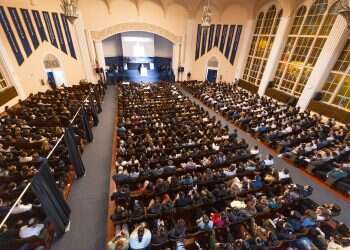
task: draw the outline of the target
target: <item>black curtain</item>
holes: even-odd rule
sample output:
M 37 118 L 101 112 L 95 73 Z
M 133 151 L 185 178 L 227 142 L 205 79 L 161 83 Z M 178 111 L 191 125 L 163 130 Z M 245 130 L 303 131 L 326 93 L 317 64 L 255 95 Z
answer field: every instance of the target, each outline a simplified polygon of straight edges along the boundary
M 56 185 L 55 180 L 50 171 L 47 160 L 44 160 L 40 167 L 38 174 L 34 177 L 31 184 L 31 188 L 40 201 L 43 209 L 48 218 L 53 225 L 55 229 L 56 236 L 58 237 L 62 236 L 65 232 L 65 230 L 69 223 L 70 209 L 61 192 Z
M 65 128 L 64 139 L 65 143 L 67 147 L 70 160 L 75 170 L 75 171 L 77 178 L 81 178 L 85 173 L 85 168 L 81 158 L 80 150 L 79 152 L 74 136 L 74 133 L 71 127 L 68 128 Z
M 86 138 L 88 142 L 92 142 L 93 140 L 93 134 L 89 124 L 89 121 L 87 113 L 84 107 L 82 107 L 81 112 L 81 117 L 83 128 L 85 132 Z
M 96 99 L 97 107 L 97 112 L 100 113 L 102 112 L 101 100 L 100 98 L 102 95 L 102 93 L 100 85 L 96 85 L 98 86 L 95 86 L 93 90 L 95 99 Z
M 94 125 L 95 126 L 97 126 L 99 122 L 98 116 L 95 103 L 94 100 L 94 99 L 90 94 L 89 99 L 90 107 L 93 119 Z

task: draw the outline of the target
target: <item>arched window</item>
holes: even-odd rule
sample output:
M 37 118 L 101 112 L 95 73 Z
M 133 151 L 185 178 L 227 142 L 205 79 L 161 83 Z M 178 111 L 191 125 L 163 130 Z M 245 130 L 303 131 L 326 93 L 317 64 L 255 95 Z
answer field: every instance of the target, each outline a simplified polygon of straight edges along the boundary
M 289 34 L 275 74 L 274 83 L 274 87 L 295 96 L 300 96 L 309 78 L 321 52 L 335 20 L 335 11 L 330 7 L 327 14 L 328 5 L 327 0 L 315 0 L 307 12 L 307 10 L 305 6 L 300 7 L 296 12 L 291 29 Z
M 276 8 L 273 4 L 267 11 L 265 16 L 263 12 L 260 12 L 257 18 L 257 21 L 247 61 L 243 77 L 243 79 L 255 85 L 259 85 L 267 62 L 278 27 L 281 17 L 283 13 L 281 9 L 278 13 Z
M 350 111 L 350 66 L 349 68 L 350 62 L 350 38 L 348 38 L 347 42 L 344 47 L 333 68 L 330 73 L 329 77 L 323 86 L 322 93 L 322 101 L 327 103 L 332 104 Z
M 299 8 L 294 19 L 291 29 L 291 34 L 298 34 L 304 19 L 305 15 L 307 11 L 307 8 L 304 6 L 303 6 Z

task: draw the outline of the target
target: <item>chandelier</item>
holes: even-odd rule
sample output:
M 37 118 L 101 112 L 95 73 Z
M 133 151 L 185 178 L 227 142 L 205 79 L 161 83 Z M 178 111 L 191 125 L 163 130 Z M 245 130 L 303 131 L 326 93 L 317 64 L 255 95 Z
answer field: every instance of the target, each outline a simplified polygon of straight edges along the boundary
M 336 8 L 337 8 L 337 13 L 343 17 L 344 17 L 347 23 L 348 30 L 350 30 L 350 11 L 349 0 L 338 0 Z
M 207 6 L 206 4 L 203 8 L 202 22 L 201 26 L 204 28 L 209 28 L 211 24 L 212 20 L 211 21 L 212 12 L 210 8 L 210 3 L 209 1 L 211 0 L 208 0 Z
M 72 23 L 78 18 L 78 12 L 76 0 L 61 0 L 61 7 L 64 14 L 68 20 Z

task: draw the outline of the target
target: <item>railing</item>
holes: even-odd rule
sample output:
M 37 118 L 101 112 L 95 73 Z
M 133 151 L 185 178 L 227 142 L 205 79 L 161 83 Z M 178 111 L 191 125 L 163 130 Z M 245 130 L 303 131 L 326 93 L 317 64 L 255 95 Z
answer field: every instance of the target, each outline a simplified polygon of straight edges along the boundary
M 29 182 L 23 190 L 12 206 L 11 208 L 2 221 L 0 225 L 0 229 L 3 227 L 15 208 L 19 203 L 28 190 L 31 185 L 31 182 Z M 79 114 L 86 101 L 90 98 L 91 94 L 92 93 L 89 93 L 80 106 L 71 120 L 70 119 L 69 125 L 73 124 L 73 123 Z M 59 139 L 57 141 L 55 145 L 51 150 L 46 157 L 47 160 L 51 157 L 54 152 L 59 144 L 60 144 L 64 137 L 64 132 Z

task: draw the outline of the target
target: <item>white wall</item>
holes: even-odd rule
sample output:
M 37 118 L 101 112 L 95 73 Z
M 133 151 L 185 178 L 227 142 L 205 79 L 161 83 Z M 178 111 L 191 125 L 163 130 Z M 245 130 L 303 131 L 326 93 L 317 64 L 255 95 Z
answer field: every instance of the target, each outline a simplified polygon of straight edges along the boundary
M 5 51 L 3 56 L 9 59 L 5 62 L 13 69 L 9 72 L 16 81 L 17 82 L 11 82 L 16 88 L 17 92 L 21 94 L 22 99 L 28 96 L 29 94 L 47 90 L 49 87 L 48 83 L 42 84 L 42 80 L 46 80 L 45 68 L 43 63 L 44 57 L 48 54 L 53 54 L 58 58 L 61 66 L 65 73 L 65 78 L 68 85 L 78 84 L 80 80 L 85 78 L 85 76 L 82 63 L 80 59 L 81 57 L 79 46 L 76 37 L 76 33 L 74 27 L 70 24 L 70 30 L 78 60 L 73 58 L 68 54 L 63 53 L 61 50 L 54 47 L 48 42 L 41 42 L 38 48 L 35 50 L 26 28 L 23 22 L 25 31 L 33 52 L 29 57 L 26 57 L 15 28 L 6 7 L 17 7 L 20 16 L 21 16 L 19 8 L 29 9 L 29 10 L 33 9 L 41 11 L 56 12 L 61 12 L 60 4 L 58 1 L 36 0 L 34 5 L 30 0 L 16 0 L 6 1 L 0 0 L 0 4 L 4 6 L 9 20 L 18 42 L 25 59 L 24 63 L 19 66 L 9 44 L 9 43 L 3 31 L 2 27 L 0 27 L 0 43 Z M 37 31 L 37 36 L 40 42 L 40 38 Z
M 123 56 L 123 49 L 122 45 L 121 36 L 123 34 L 117 34 L 115 35 L 110 37 L 104 40 L 103 41 L 103 49 L 105 57 L 112 57 Z M 160 36 L 156 35 L 154 35 L 154 56 L 157 57 L 171 58 L 173 55 L 173 44 L 168 40 Z M 130 32 L 134 36 L 138 36 L 142 37 L 145 33 L 146 32 Z
M 121 35 L 120 34 L 116 34 L 116 35 L 110 37 L 104 40 L 103 41 L 103 49 L 105 57 L 113 57 L 122 56 L 123 54 L 121 39 Z
M 107 31 L 115 25 L 125 24 L 125 28 L 130 23 L 141 23 L 153 25 L 162 29 L 169 31 L 170 33 L 182 38 L 183 45 L 181 44 L 182 51 L 180 60 L 180 64 L 186 66 L 186 71 L 191 71 L 194 80 L 194 76 L 201 76 L 198 80 L 203 79 L 203 73 L 206 69 L 206 60 L 200 60 L 194 61 L 194 51 L 188 38 L 190 37 L 187 31 L 194 30 L 188 26 L 194 23 L 196 25 L 201 22 L 202 10 L 202 5 L 198 5 L 198 1 L 190 0 L 185 2 L 192 7 L 187 9 L 176 1 L 170 1 L 173 3 L 163 8 L 161 4 L 157 4 L 156 1 L 134 0 L 116 0 L 110 1 L 91 0 L 87 1 L 78 1 L 79 7 L 83 14 L 85 25 L 87 29 L 96 33 L 100 32 L 101 37 Z M 214 3 L 212 21 L 216 24 L 229 24 L 243 25 L 241 39 L 236 57 L 235 64 L 231 65 L 225 57 L 221 56 L 221 52 L 213 50 L 215 56 L 219 59 L 219 63 L 225 67 L 222 71 L 224 80 L 232 81 L 237 73 L 239 67 L 245 67 L 238 63 L 244 42 L 242 39 L 244 37 L 246 24 L 253 16 L 254 8 L 252 8 L 252 1 L 237 0 L 230 4 L 228 4 L 220 9 L 215 8 Z M 193 34 L 194 45 L 197 34 Z
M 242 39 L 245 37 L 246 32 L 246 28 L 250 15 L 247 9 L 242 5 L 232 4 L 226 8 L 221 16 L 214 10 L 213 19 L 213 24 L 229 24 L 241 25 L 243 26 L 237 51 L 236 57 L 233 66 L 229 61 L 218 48 L 214 48 L 210 51 L 199 57 L 199 59 L 195 60 L 192 66 L 192 74 L 191 78 L 194 80 L 205 80 L 205 73 L 207 68 L 207 64 L 208 60 L 212 57 L 216 57 L 219 61 L 218 82 L 222 76 L 222 81 L 233 82 L 236 74 L 244 65 L 241 64 L 241 55 L 244 51 L 242 49 L 247 42 Z M 196 27 L 201 21 L 201 15 L 199 14 L 196 20 Z M 195 28 L 195 32 L 197 33 L 197 28 Z M 196 55 L 192 55 L 193 57 Z M 195 37 L 196 40 L 196 34 Z
M 168 40 L 160 36 L 156 35 L 155 36 L 155 41 L 154 39 L 155 45 L 155 57 L 161 57 L 168 58 L 172 58 L 173 54 L 173 44 Z

